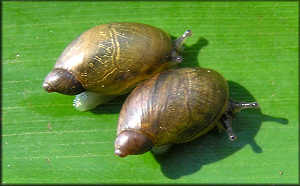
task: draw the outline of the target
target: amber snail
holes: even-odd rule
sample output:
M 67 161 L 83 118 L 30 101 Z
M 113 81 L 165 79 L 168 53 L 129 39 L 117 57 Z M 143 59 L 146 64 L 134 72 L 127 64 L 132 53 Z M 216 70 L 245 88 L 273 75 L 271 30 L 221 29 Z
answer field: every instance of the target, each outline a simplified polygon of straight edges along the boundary
M 188 30 L 180 37 L 173 41 L 167 33 L 160 29 L 146 24 L 125 22 L 103 24 L 95 27 L 84 32 L 67 46 L 58 59 L 53 69 L 44 80 L 43 87 L 47 92 L 56 92 L 68 95 L 77 95 L 74 101 L 75 108 L 82 111 L 92 109 L 100 104 L 108 101 L 116 96 L 130 92 L 138 83 L 161 72 L 174 65 L 182 61 L 180 54 L 183 49 L 183 44 L 186 38 L 192 35 L 192 31 Z
M 121 157 L 142 154 L 152 149 L 158 152 L 157 149 L 166 149 L 172 144 L 188 142 L 198 137 L 203 135 L 216 126 L 221 130 L 224 129 L 229 136 L 229 139 L 233 141 L 237 138 L 232 129 L 231 123 L 235 113 L 243 109 L 252 108 L 258 109 L 259 105 L 257 102 L 240 102 L 234 101 L 229 98 L 229 92 L 227 83 L 221 74 L 211 69 L 203 68 L 186 68 L 172 69 L 156 75 L 143 82 L 134 89 L 127 98 L 121 109 L 118 124 L 117 137 L 115 141 L 115 154 Z

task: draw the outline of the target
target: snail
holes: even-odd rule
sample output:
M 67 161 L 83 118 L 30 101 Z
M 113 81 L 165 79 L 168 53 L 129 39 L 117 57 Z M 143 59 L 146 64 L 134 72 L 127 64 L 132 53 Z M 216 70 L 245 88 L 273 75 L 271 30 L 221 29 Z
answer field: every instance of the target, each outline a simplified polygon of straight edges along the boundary
M 106 102 L 117 96 L 130 92 L 138 83 L 146 79 L 179 63 L 183 60 L 180 54 L 184 48 L 182 45 L 187 38 L 193 34 L 189 29 L 180 37 L 173 41 L 167 33 L 160 29 L 146 24 L 127 22 L 117 22 L 100 25 L 92 28 L 84 32 L 67 46 L 60 56 L 55 64 L 53 69 L 44 80 L 43 87 L 48 93 L 55 92 L 67 95 L 77 95 L 74 100 L 74 105 L 77 110 L 83 111 L 93 109 L 98 105 Z
M 157 153 L 164 153 L 172 144 L 188 142 L 203 135 L 216 126 L 221 130 L 225 129 L 231 141 L 238 139 L 232 129 L 231 124 L 235 113 L 243 109 L 252 108 L 257 109 L 260 105 L 256 102 L 237 102 L 229 98 L 229 92 L 227 82 L 220 73 L 211 69 L 198 67 L 194 68 L 187 68 L 181 68 L 168 70 L 154 76 L 138 85 L 129 95 L 122 106 L 119 117 L 117 135 L 115 142 L 115 154 L 121 157 L 129 155 L 137 155 L 142 154 L 150 150 Z

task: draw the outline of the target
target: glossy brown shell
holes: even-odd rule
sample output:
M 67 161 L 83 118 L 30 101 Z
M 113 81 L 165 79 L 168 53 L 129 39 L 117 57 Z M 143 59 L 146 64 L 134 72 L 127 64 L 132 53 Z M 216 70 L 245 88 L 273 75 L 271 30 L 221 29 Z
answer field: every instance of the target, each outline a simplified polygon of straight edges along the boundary
M 214 70 L 203 68 L 181 68 L 163 72 L 141 83 L 127 98 L 121 110 L 119 119 L 118 130 L 118 134 L 124 130 L 133 130 L 145 135 L 157 146 L 173 143 L 180 143 L 192 140 L 204 134 L 216 125 L 222 114 L 226 109 L 229 100 L 229 96 L 227 83 L 223 76 Z
M 67 47 L 63 52 L 55 64 L 54 68 L 61 68 L 70 71 L 77 79 L 87 91 L 103 94 L 112 95 L 122 94 L 134 87 L 137 83 L 150 77 L 166 69 L 171 63 L 171 54 L 173 49 L 173 45 L 169 35 L 165 32 L 159 29 L 149 25 L 137 23 L 110 23 L 94 27 L 83 33 L 71 43 Z

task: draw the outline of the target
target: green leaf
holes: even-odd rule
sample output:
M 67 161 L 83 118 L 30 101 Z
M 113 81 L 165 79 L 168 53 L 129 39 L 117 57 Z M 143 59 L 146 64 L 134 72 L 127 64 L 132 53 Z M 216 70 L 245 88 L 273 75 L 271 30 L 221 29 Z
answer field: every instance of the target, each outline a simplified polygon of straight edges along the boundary
M 88 1 L 84 2 L 74 1 L 11 1 L 3 1 L 2 6 L 3 14 L 2 83 L 2 183 L 117 183 L 226 183 L 298 183 L 298 149 L 299 145 L 298 136 L 298 33 L 298 2 L 252 2 L 235 1 L 231 2 L 173 1 Z M 177 38 L 187 29 L 193 30 L 193 36 L 186 41 L 186 48 L 183 54 L 184 61 L 180 66 L 201 66 L 217 70 L 228 80 L 231 98 L 241 101 L 257 101 L 261 105 L 259 110 L 246 110 L 237 114 L 233 126 L 238 139 L 234 142 L 229 141 L 227 135 L 214 129 L 206 135 L 188 143 L 176 145 L 167 154 L 157 157 L 149 152 L 143 155 L 120 158 L 114 155 L 114 144 L 119 113 L 126 95 L 116 99 L 91 111 L 85 112 L 76 111 L 72 106 L 73 97 L 55 93 L 49 94 L 42 89 L 43 80 L 64 48 L 82 32 L 94 26 L 114 21 L 146 23 L 160 28 Z

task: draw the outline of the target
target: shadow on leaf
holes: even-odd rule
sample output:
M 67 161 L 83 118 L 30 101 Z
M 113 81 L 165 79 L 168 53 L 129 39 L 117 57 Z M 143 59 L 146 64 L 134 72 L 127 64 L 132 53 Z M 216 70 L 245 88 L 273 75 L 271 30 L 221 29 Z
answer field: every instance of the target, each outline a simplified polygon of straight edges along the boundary
M 229 141 L 227 134 L 223 133 L 219 133 L 216 127 L 205 135 L 194 140 L 183 144 L 177 144 L 171 147 L 171 148 L 167 153 L 159 155 L 152 154 L 159 163 L 160 163 L 162 172 L 165 176 L 171 179 L 177 179 L 183 176 L 192 174 L 200 170 L 202 166 L 219 161 L 233 154 L 241 149 L 248 144 L 251 146 L 254 153 L 260 153 L 264 150 L 255 142 L 254 138 L 258 132 L 263 122 L 268 121 L 272 121 L 287 125 L 288 120 L 284 118 L 280 118 L 264 115 L 259 107 L 259 109 L 248 109 L 237 113 L 233 122 L 233 128 L 237 136 L 237 140 L 233 142 Z M 228 81 L 231 98 L 237 101 L 255 101 L 252 95 L 241 85 L 232 81 Z
M 179 64 L 178 63 L 178 68 L 183 67 L 197 67 L 199 66 L 197 58 L 200 53 L 201 49 L 209 44 L 208 40 L 204 39 L 206 38 L 200 37 L 197 42 L 194 44 L 188 47 L 184 50 L 182 54 L 183 60 L 183 62 Z
M 92 113 L 97 114 L 112 114 L 119 113 L 122 107 L 122 106 L 126 99 L 128 95 L 129 94 L 126 94 L 119 96 L 104 104 L 102 104 L 98 106 L 92 110 L 91 111 Z

